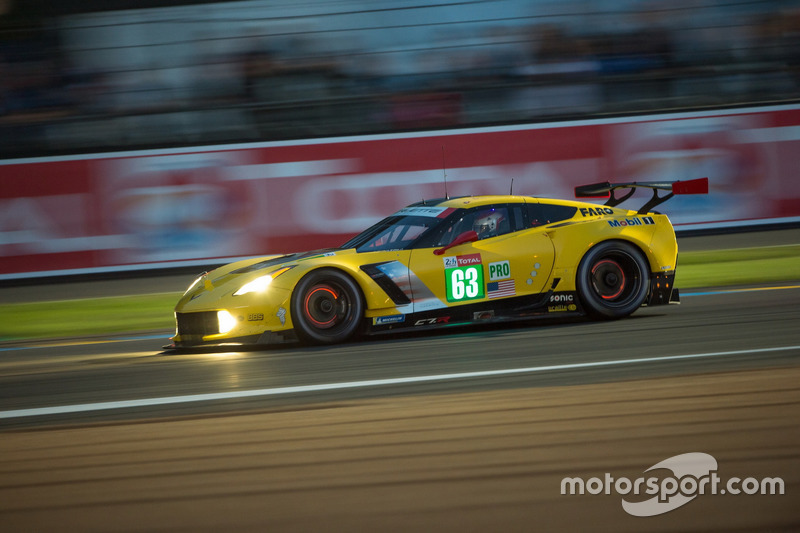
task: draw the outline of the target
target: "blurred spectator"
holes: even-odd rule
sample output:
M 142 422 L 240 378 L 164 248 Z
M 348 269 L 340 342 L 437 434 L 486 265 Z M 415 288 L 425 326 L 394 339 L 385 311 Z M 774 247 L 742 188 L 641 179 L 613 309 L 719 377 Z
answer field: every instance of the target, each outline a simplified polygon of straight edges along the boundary
M 277 100 L 277 89 L 273 79 L 279 75 L 280 67 L 273 52 L 268 49 L 260 41 L 243 52 L 239 61 L 243 83 L 243 97 L 246 103 L 255 104 Z
M 47 125 L 71 113 L 70 103 L 63 92 L 63 81 L 54 60 L 43 43 L 34 41 L 15 42 L 14 49 L 3 54 L 0 60 L 0 77 L 2 81 L 0 109 L 2 113 L 0 120 L 2 131 L 0 135 L 5 153 L 24 153 L 37 150 L 46 150 L 48 145 L 46 133 Z M 13 54 L 19 58 L 15 61 L 9 61 L 8 57 Z
M 598 75 L 599 66 L 592 56 L 591 47 L 587 40 L 571 36 L 560 26 L 550 24 L 536 26 L 530 29 L 531 45 L 528 60 L 513 71 L 517 79 L 523 81 L 522 86 L 514 92 L 513 107 L 518 111 L 520 118 L 531 118 L 596 112 L 600 107 L 599 94 Z
M 751 51 L 752 59 L 758 63 L 758 70 L 763 72 L 763 82 L 759 84 L 759 89 L 771 96 L 779 98 L 797 94 L 800 84 L 800 8 L 792 11 L 783 11 L 769 14 L 755 24 L 754 32 L 755 36 Z
M 800 9 L 781 9 L 783 2 L 721 3 L 704 0 L 590 3 L 580 0 L 559 2 L 500 0 L 496 3 L 373 10 L 367 0 L 354 0 L 346 12 L 337 12 L 336 3 L 314 0 L 281 8 L 266 2 L 243 2 L 234 10 L 205 3 L 202 11 L 191 7 L 114 11 L 98 15 L 73 15 L 53 4 L 49 18 L 16 20 L 13 31 L 0 32 L 0 158 L 50 153 L 282 139 L 500 123 L 724 105 L 759 104 L 797 99 L 800 82 Z

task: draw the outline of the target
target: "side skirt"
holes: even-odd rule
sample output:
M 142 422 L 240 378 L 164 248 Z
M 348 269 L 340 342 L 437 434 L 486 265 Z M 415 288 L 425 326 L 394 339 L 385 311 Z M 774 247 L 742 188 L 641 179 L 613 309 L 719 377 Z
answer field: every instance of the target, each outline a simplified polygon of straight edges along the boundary
M 420 330 L 436 328 L 461 326 L 474 324 L 507 322 L 535 318 L 578 316 L 586 315 L 575 291 L 550 291 L 544 294 L 485 301 L 477 303 L 409 314 L 370 318 L 365 320 L 365 333 L 369 335 L 407 330 Z

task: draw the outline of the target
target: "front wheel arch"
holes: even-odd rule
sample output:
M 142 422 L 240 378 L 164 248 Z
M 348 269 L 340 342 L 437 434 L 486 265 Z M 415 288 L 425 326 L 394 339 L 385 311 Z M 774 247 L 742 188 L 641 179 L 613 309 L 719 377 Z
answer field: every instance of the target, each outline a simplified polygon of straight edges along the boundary
M 626 241 L 611 240 L 601 242 L 590 249 L 581 260 L 576 273 L 576 287 L 580 299 L 588 314 L 597 318 L 613 319 L 628 316 L 640 307 L 646 300 L 650 286 L 650 265 L 644 253 L 636 246 Z
M 299 339 L 308 344 L 331 344 L 347 341 L 360 333 L 365 309 L 365 300 L 360 286 L 349 274 L 336 268 L 325 267 L 311 271 L 301 278 L 292 292 L 290 307 L 293 325 Z

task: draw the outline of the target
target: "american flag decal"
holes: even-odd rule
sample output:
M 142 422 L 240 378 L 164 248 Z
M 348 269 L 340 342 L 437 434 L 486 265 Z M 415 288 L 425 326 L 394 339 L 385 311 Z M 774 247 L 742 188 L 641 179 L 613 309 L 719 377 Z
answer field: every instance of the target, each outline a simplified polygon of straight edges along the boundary
M 512 296 L 516 294 L 514 281 L 514 279 L 500 281 L 487 283 L 487 295 L 489 299 L 508 296 Z

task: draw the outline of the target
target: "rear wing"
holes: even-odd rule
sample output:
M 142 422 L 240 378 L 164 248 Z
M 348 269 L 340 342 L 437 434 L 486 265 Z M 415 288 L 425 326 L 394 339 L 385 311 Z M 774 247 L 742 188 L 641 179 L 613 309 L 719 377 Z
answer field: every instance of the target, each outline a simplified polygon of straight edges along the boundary
M 575 198 L 608 198 L 606 205 L 613 208 L 631 197 L 637 188 L 648 188 L 653 190 L 653 197 L 643 206 L 638 210 L 638 214 L 644 214 L 651 211 L 656 206 L 666 201 L 675 195 L 688 194 L 708 194 L 708 177 L 693 180 L 669 182 L 643 182 L 615 183 L 605 182 L 575 187 Z M 616 197 L 614 193 L 619 189 L 631 189 L 621 197 Z M 657 195 L 659 190 L 671 192 L 662 196 Z

